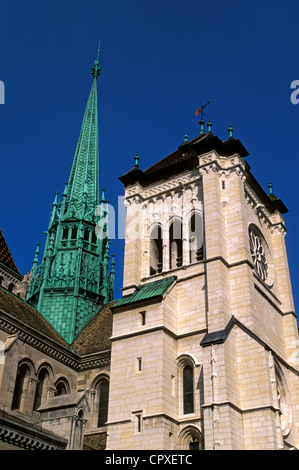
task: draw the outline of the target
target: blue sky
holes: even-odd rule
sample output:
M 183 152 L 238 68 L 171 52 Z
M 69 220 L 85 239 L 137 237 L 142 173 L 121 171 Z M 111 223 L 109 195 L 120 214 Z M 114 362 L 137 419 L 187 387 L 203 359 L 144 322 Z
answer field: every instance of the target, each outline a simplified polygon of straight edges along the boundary
M 123 195 L 123 187 L 117 178 L 133 167 L 135 151 L 140 154 L 140 167 L 144 169 L 175 150 L 187 133 L 190 139 L 199 135 L 198 119 L 193 114 L 202 102 L 211 101 L 207 113 L 212 122 L 212 131 L 224 140 L 228 137 L 227 128 L 230 121 L 234 129 L 234 137 L 239 138 L 250 154 L 247 158 L 254 175 L 265 190 L 271 178 L 275 194 L 283 200 L 290 212 L 285 216 L 288 230 L 286 239 L 295 303 L 298 304 L 299 291 L 297 223 L 299 139 L 298 126 L 299 106 L 291 103 L 291 82 L 299 78 L 298 53 L 298 27 L 299 3 L 295 1 L 191 0 L 138 0 L 75 0 L 69 1 L 23 0 L 4 2 L 0 1 L 0 79 L 5 85 L 5 104 L 0 106 L 0 191 L 1 201 L 0 224 L 20 271 L 30 270 L 37 241 L 43 244 L 55 191 L 62 193 L 69 174 L 86 102 L 91 84 L 90 68 L 96 56 L 98 42 L 101 38 L 101 56 L 102 74 L 98 81 L 100 137 L 100 186 L 106 188 L 110 203 L 116 207 L 118 196 Z M 120 296 L 123 270 L 123 240 L 117 240 L 112 247 L 117 256 L 116 298 Z

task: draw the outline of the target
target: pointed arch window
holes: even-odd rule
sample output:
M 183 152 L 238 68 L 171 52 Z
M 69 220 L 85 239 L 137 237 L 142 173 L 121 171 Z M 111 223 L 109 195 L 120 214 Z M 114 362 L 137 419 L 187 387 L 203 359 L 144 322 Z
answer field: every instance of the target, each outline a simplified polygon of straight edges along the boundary
M 97 242 L 97 237 L 95 231 L 92 231 L 92 236 L 91 243 L 95 245 Z
M 194 400 L 193 379 L 193 369 L 190 365 L 186 365 L 183 370 L 183 410 L 184 414 L 189 414 L 194 412 Z
M 69 227 L 64 227 L 63 230 L 62 236 L 62 240 L 67 240 L 68 238 L 69 231 Z
M 190 264 L 203 260 L 203 229 L 202 216 L 200 212 L 196 211 L 191 214 L 189 222 L 189 260 Z
M 169 255 L 170 263 L 170 270 L 182 266 L 183 247 L 182 224 L 181 219 L 175 218 L 172 222 L 170 226 L 169 238 L 170 256 Z
M 87 228 L 85 228 L 84 233 L 84 241 L 89 242 L 90 232 L 91 231 Z
M 74 240 L 77 238 L 77 226 L 72 226 L 71 233 L 71 239 Z
M 101 427 L 105 426 L 107 421 L 108 415 L 109 392 L 109 381 L 106 379 L 102 379 L 97 390 L 98 404 L 98 414 L 97 427 Z
M 151 229 L 150 240 L 150 276 L 162 272 L 162 266 L 163 246 L 162 233 L 162 229 L 161 225 L 156 225 Z

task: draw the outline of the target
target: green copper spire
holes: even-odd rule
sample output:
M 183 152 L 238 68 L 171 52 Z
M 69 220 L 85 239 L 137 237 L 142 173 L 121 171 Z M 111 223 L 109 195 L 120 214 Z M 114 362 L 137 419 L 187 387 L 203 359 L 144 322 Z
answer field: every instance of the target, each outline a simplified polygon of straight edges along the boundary
M 50 217 L 42 262 L 38 267 L 38 248 L 33 262 L 31 280 L 27 302 L 39 310 L 46 319 L 66 341 L 70 344 L 88 321 L 94 316 L 105 303 L 113 300 L 114 279 L 115 275 L 114 258 L 112 260 L 110 274 L 109 270 L 108 209 L 108 202 L 103 191 L 101 202 L 99 199 L 99 159 L 97 93 L 97 79 L 101 73 L 101 68 L 99 64 L 99 45 L 97 57 L 92 68 L 93 81 L 88 98 L 74 157 L 69 180 L 65 185 L 61 201 L 57 202 L 57 192 L 54 200 Z
M 231 125 L 231 123 L 229 123 L 228 131 L 229 133 L 229 138 L 232 138 L 233 136 L 233 129 Z
M 269 193 L 269 194 L 273 194 L 273 186 L 270 180 L 268 185 Z
M 92 68 L 92 73 L 94 78 L 88 99 L 84 115 L 80 133 L 75 153 L 67 190 L 67 196 L 74 206 L 81 205 L 84 191 L 87 191 L 87 202 L 88 207 L 94 206 L 99 197 L 99 189 L 98 182 L 99 166 L 98 119 L 97 88 L 97 78 L 101 72 L 101 67 L 99 67 L 99 48 L 98 55 L 95 64 Z

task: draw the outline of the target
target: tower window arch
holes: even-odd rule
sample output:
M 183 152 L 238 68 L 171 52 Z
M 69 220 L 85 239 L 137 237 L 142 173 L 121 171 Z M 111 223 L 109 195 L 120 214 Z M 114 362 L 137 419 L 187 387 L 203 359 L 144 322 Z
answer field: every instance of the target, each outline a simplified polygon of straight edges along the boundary
M 170 224 L 169 237 L 169 244 L 170 252 L 169 256 L 170 262 L 170 269 L 174 269 L 174 268 L 182 266 L 183 246 L 182 225 L 182 221 L 178 218 L 174 218 Z
M 150 276 L 162 272 L 162 264 L 163 248 L 162 229 L 161 225 L 156 224 L 152 229 L 150 235 Z
M 189 221 L 189 260 L 190 264 L 203 260 L 203 228 L 202 215 L 199 211 L 194 211 L 191 215 Z

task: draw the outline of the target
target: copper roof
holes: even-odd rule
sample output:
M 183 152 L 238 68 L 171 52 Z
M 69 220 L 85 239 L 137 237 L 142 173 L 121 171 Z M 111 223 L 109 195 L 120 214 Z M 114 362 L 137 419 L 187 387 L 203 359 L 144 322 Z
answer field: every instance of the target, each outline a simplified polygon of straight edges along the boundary
M 33 330 L 42 334 L 66 347 L 68 350 L 70 347 L 46 320 L 39 312 L 29 305 L 24 301 L 4 289 L 0 287 L 0 309 L 18 321 L 19 321 L 26 325 Z

